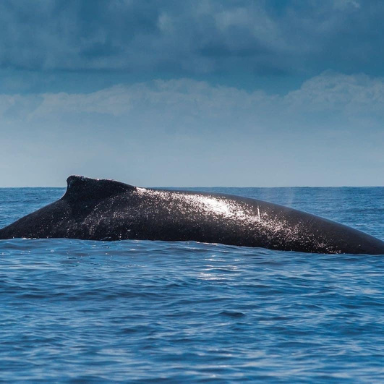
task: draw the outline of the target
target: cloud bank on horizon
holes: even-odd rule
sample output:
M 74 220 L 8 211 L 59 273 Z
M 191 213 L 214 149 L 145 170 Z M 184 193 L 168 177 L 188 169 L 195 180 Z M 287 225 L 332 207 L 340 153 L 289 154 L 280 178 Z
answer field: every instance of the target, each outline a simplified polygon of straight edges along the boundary
M 6 0 L 0 3 L 0 102 L 0 158 L 1 186 L 63 185 L 66 176 L 72 173 L 119 179 L 133 184 L 159 186 L 205 186 L 383 185 L 384 146 L 384 73 L 382 48 L 384 5 L 381 1 L 338 0 L 310 1 L 294 0 L 222 1 L 128 0 L 104 1 L 68 0 L 42 1 Z

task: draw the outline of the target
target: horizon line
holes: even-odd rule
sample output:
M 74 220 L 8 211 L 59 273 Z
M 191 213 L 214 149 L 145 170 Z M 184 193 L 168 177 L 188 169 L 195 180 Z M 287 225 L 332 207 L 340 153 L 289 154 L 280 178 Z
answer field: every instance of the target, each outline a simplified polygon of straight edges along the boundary
M 307 185 L 283 186 L 141 186 L 141 185 L 137 187 L 146 188 L 163 189 L 170 188 L 174 188 L 178 189 L 183 188 L 242 188 L 384 188 L 384 185 L 315 185 L 311 186 Z M 43 189 L 47 188 L 54 189 L 66 189 L 68 186 L 9 186 L 1 187 L 0 185 L 0 189 L 36 189 L 40 188 Z

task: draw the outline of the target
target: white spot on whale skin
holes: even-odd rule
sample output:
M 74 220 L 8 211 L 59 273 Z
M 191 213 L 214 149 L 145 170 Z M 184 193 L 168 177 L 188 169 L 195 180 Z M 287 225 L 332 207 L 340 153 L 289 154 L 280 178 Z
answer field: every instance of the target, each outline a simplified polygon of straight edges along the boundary
M 139 195 L 143 195 L 147 190 L 144 188 L 140 187 L 136 187 L 136 191 Z

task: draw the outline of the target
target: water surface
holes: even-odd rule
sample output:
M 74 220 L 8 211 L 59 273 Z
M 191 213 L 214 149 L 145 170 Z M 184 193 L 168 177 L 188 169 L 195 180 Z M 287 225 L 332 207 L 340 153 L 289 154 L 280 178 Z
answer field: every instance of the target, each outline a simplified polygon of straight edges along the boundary
M 384 375 L 384 256 L 319 255 L 190 242 L 164 242 L 142 241 L 100 242 L 62 239 L 32 240 L 17 239 L 0 241 L 0 378 L 6 382 L 27 380 L 68 381 L 115 381 L 148 382 L 162 379 L 166 382 L 227 382 L 260 380 L 274 382 L 383 382 Z M 361 230 L 384 240 L 384 188 L 208 188 L 202 190 L 242 195 L 289 206 L 332 219 Z M 33 188 L 29 189 L 0 189 L 0 227 L 9 224 L 18 218 L 55 200 L 64 193 L 64 189 Z

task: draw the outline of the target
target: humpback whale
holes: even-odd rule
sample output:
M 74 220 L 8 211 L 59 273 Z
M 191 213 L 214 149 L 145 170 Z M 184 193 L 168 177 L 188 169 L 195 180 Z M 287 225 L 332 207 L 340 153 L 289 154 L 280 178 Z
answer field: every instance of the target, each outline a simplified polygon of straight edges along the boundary
M 176 241 L 192 241 L 254 247 L 260 247 L 277 250 L 333 254 L 343 253 L 354 254 L 384 254 L 384 242 L 362 232 L 332 221 L 290 208 L 254 199 L 223 194 L 185 191 L 141 188 L 111 180 L 86 178 L 81 176 L 70 176 L 67 180 L 67 190 L 62 198 L 18 220 L 12 224 L 0 230 L 0 239 L 21 238 L 71 238 L 91 240 L 117 240 L 130 239 Z

